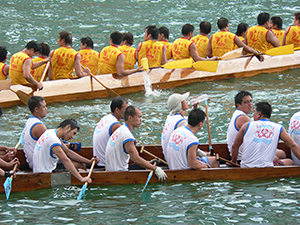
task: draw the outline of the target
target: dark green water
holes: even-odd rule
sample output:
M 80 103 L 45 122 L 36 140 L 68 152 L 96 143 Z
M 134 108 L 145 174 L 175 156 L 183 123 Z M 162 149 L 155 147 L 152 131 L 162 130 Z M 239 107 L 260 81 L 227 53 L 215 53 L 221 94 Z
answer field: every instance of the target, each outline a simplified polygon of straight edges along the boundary
M 149 184 L 146 191 L 146 196 L 141 197 L 142 185 L 99 187 L 88 187 L 85 201 L 75 201 L 81 187 L 65 187 L 22 193 L 12 193 L 9 201 L 4 201 L 4 195 L 0 195 L 0 224 L 178 224 L 299 224 L 300 219 L 299 196 L 299 179 L 281 179 L 269 181 L 229 182 L 225 181 L 172 184 Z M 293 15 L 299 8 L 299 1 L 227 1 L 213 0 L 209 2 L 201 1 L 136 1 L 107 1 L 103 0 L 69 1 L 27 1 L 0 1 L 1 24 L 0 35 L 0 45 L 5 45 L 12 54 L 23 49 L 27 41 L 33 39 L 46 42 L 54 49 L 58 47 L 56 42 L 58 33 L 63 30 L 69 30 L 74 36 L 73 47 L 78 50 L 80 38 L 87 35 L 91 36 L 98 51 L 109 43 L 109 34 L 115 30 L 131 32 L 135 37 L 135 47 L 143 38 L 144 28 L 150 24 L 169 27 L 172 41 L 180 36 L 181 26 L 186 23 L 191 23 L 198 29 L 199 22 L 203 19 L 212 23 L 212 33 L 217 32 L 216 20 L 222 16 L 230 19 L 231 31 L 234 32 L 239 22 L 246 22 L 252 25 L 256 25 L 256 16 L 263 11 L 269 12 L 271 16 L 280 15 L 284 22 L 283 28 L 292 24 Z M 143 113 L 143 125 L 133 132 L 140 144 L 160 144 L 160 133 L 168 112 L 166 105 L 167 98 L 174 92 L 182 93 L 190 91 L 191 97 L 207 93 L 210 98 L 209 107 L 209 116 L 213 142 L 225 142 L 227 128 L 231 115 L 234 110 L 233 99 L 238 90 L 245 89 L 253 92 L 254 102 L 268 100 L 273 106 L 272 120 L 281 123 L 287 128 L 290 117 L 300 109 L 299 84 L 299 70 L 289 70 L 281 73 L 264 74 L 249 78 L 199 83 L 168 90 L 160 91 L 147 95 L 143 92 L 123 96 L 130 99 L 131 104 L 140 107 Z M 54 128 L 65 118 L 72 117 L 78 120 L 82 129 L 75 138 L 86 146 L 92 145 L 92 133 L 99 119 L 108 112 L 111 98 L 82 101 L 50 104 L 48 108 L 48 114 L 44 121 L 48 128 Z M 30 111 L 24 106 L 16 106 L 2 110 L 4 114 L 0 120 L 0 145 L 15 146 Z M 202 143 L 208 143 L 206 125 L 197 135 Z

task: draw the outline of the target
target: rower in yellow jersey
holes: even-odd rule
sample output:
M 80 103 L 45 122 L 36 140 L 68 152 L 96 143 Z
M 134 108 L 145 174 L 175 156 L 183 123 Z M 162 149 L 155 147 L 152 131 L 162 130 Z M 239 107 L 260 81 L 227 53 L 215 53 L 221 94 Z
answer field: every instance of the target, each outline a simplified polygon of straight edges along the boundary
M 235 34 L 240 38 L 243 43 L 245 39 L 246 32 L 249 26 L 247 23 L 242 22 L 238 25 L 237 30 Z M 235 49 L 239 48 L 237 47 L 239 46 L 235 45 Z
M 133 47 L 132 47 L 134 39 L 133 35 L 129 32 L 127 33 L 123 33 L 123 37 L 121 45 L 119 48 L 121 51 L 125 56 L 124 66 L 124 70 L 133 69 L 135 65 L 137 60 L 136 55 L 136 49 Z
M 39 43 L 41 47 L 41 51 L 38 53 L 38 57 L 36 57 L 32 59 L 33 63 L 35 62 L 39 62 L 44 60 L 48 58 L 50 53 L 50 46 L 47 44 L 43 42 L 42 42 L 40 43 Z M 36 81 L 40 82 L 46 66 L 46 64 L 43 65 L 35 69 L 33 69 L 32 68 L 31 73 L 33 77 Z M 51 67 L 48 67 L 48 70 L 46 71 L 46 75 L 43 80 L 44 82 L 49 76 L 49 80 L 52 80 L 52 72 Z
M 90 69 L 87 67 L 82 71 L 80 63 L 81 61 L 81 56 L 71 47 L 72 43 L 72 34 L 67 31 L 63 31 L 59 33 L 57 42 L 60 47 L 60 48 L 53 50 L 51 54 L 52 64 L 52 75 L 54 80 L 63 79 L 68 79 L 74 78 L 73 73 L 73 69 L 75 69 L 75 71 L 78 77 L 88 76 L 90 73 Z
M 7 78 L 7 77 L 9 70 L 9 65 L 5 64 L 5 63 L 7 59 L 7 50 L 5 46 L 0 46 L 0 80 L 6 80 Z
M 275 16 L 271 18 L 270 27 L 277 38 L 278 38 L 279 42 L 279 46 L 282 46 L 282 43 L 284 32 L 282 29 L 282 20 L 279 16 Z M 269 49 L 273 48 L 273 47 L 270 43 L 269 45 Z
M 198 54 L 200 57 L 207 58 L 207 48 L 209 40 L 208 36 L 211 31 L 211 25 L 209 22 L 203 21 L 199 23 L 199 35 L 195 36 L 192 39 L 191 37 L 191 41 L 195 43 L 196 45 Z
M 166 54 L 167 60 L 170 60 L 172 57 L 172 43 L 170 43 L 168 39 L 169 39 L 169 29 L 167 27 L 163 26 L 158 29 L 159 34 L 158 35 L 158 41 L 164 45 L 166 46 L 167 50 Z
M 300 12 L 294 14 L 294 21 L 293 19 L 294 26 L 290 26 L 286 28 L 283 38 L 282 43 L 283 47 L 285 45 L 294 44 L 294 47 L 300 47 Z

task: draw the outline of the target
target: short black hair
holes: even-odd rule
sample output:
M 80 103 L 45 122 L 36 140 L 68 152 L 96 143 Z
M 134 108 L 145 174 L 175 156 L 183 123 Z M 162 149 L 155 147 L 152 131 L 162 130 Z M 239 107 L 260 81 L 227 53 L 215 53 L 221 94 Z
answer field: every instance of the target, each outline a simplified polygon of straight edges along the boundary
M 66 45 L 67 44 L 72 45 L 72 34 L 68 31 L 63 31 L 59 33 L 59 36 L 61 40 L 65 40 Z
M 41 55 L 48 56 L 49 56 L 50 52 L 50 46 L 47 44 L 43 42 L 39 43 L 41 47 L 41 53 L 40 51 Z
M 182 35 L 187 35 L 191 32 L 194 32 L 194 26 L 190 24 L 187 24 L 183 25 L 183 26 L 181 31 Z
M 94 48 L 94 44 L 92 39 L 88 36 L 86 37 L 84 37 L 80 39 L 80 41 L 82 44 L 86 44 L 87 46 L 88 47 L 92 49 Z
M 159 34 L 164 34 L 164 37 L 167 39 L 169 39 L 169 29 L 167 27 L 163 26 L 159 28 L 158 31 Z
M 38 42 L 33 40 L 31 41 L 30 41 L 26 44 L 25 48 L 29 50 L 30 49 L 34 49 L 34 52 L 41 52 L 41 48 L 40 44 L 36 43 Z
M 198 108 L 193 109 L 189 114 L 188 119 L 188 124 L 192 126 L 193 127 L 197 126 L 200 122 L 204 122 L 206 115 L 204 111 Z
M 269 118 L 270 118 L 272 113 L 272 109 L 271 105 L 267 102 L 258 102 L 260 103 L 256 103 L 255 108 L 257 112 L 261 112 L 264 117 Z
M 121 33 L 117 31 L 116 31 L 112 33 L 111 33 L 110 37 L 112 40 L 113 44 L 118 45 L 120 45 L 122 41 L 123 37 L 122 33 Z
M 137 107 L 133 106 L 129 106 L 125 109 L 124 116 L 124 120 L 127 121 L 129 116 L 134 117 L 136 115 L 136 111 Z
M 221 17 L 217 22 L 218 27 L 220 30 L 226 28 L 229 22 L 228 19 L 227 19 L 223 17 Z
M 122 40 L 125 41 L 126 40 L 128 45 L 133 45 L 134 38 L 132 34 L 129 32 L 127 33 L 123 33 L 123 36 Z
M 7 50 L 5 46 L 0 46 L 0 62 L 3 62 L 6 58 L 7 54 Z
M 202 21 L 201 23 L 200 21 L 199 28 L 200 29 L 202 33 L 207 34 L 209 34 L 211 31 L 211 25 L 210 23 L 206 21 Z
M 261 13 L 260 13 L 257 18 L 258 25 L 262 26 L 263 25 L 268 21 L 270 20 L 270 14 L 265 12 Z
M 33 113 L 35 108 L 40 106 L 42 104 L 40 103 L 44 101 L 44 98 L 40 96 L 34 96 L 30 97 L 30 98 L 27 103 L 28 107 L 31 112 L 32 113 Z
M 128 101 L 124 98 L 120 96 L 116 96 L 118 97 L 114 97 L 110 105 L 111 111 L 113 114 L 116 108 L 117 108 L 121 109 L 123 104 L 125 103 L 123 102 L 128 103 Z
M 237 30 L 235 34 L 238 36 L 241 36 L 242 33 L 247 31 L 247 30 L 249 26 L 247 23 L 242 22 L 238 25 Z
M 70 125 L 71 129 L 72 130 L 77 128 L 79 132 L 80 128 L 76 120 L 72 118 L 68 118 L 70 119 L 67 119 L 60 123 L 60 125 L 56 128 L 64 128 L 69 125 Z
M 282 21 L 281 17 L 277 16 L 275 16 L 271 18 L 272 23 L 276 25 L 277 25 L 278 29 L 282 30 Z
M 252 94 L 250 92 L 242 90 L 243 91 L 239 91 L 239 93 L 235 96 L 234 101 L 235 99 L 235 105 L 237 109 L 237 104 L 241 104 L 243 100 L 244 97 L 246 96 L 250 96 L 252 99 Z
M 151 37 L 156 40 L 158 39 L 158 32 L 159 34 L 158 28 L 154 25 L 150 25 L 148 26 L 144 29 L 148 31 L 147 32 L 148 35 L 151 34 Z
M 300 12 L 294 14 L 295 20 L 298 20 L 300 23 Z

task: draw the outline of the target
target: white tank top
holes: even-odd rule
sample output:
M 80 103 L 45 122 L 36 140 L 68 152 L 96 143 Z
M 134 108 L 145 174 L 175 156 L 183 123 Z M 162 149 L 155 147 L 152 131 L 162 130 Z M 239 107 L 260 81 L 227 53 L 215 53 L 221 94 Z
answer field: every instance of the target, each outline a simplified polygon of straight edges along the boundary
M 32 162 L 33 158 L 33 154 L 34 150 L 37 140 L 34 136 L 33 138 L 32 131 L 33 127 L 38 124 L 43 124 L 43 122 L 38 118 L 34 116 L 30 116 L 25 125 L 24 129 L 22 133 L 22 138 L 23 150 L 25 154 L 26 160 L 28 164 L 31 169 L 33 168 Z
M 173 131 L 170 137 L 170 140 L 167 147 L 166 152 L 167 157 L 166 159 L 168 163 L 171 170 L 180 169 L 187 169 L 191 168 L 189 167 L 187 158 L 188 150 L 191 146 L 195 145 L 199 146 L 200 144 L 197 138 L 190 129 L 186 126 L 182 127 L 180 127 Z
M 228 149 L 230 153 L 231 157 L 232 155 L 232 147 L 234 143 L 236 137 L 239 131 L 239 130 L 236 126 L 236 122 L 237 118 L 243 115 L 249 116 L 242 111 L 237 109 L 235 112 L 234 112 L 229 125 L 228 127 L 227 134 L 227 141 Z M 241 160 L 241 156 L 243 149 L 243 144 L 242 144 L 239 149 L 239 153 L 237 159 L 237 160 Z
M 54 146 L 58 146 L 62 147 L 60 139 L 57 137 L 57 133 L 56 129 L 49 129 L 42 134 L 38 140 L 34 150 L 33 159 L 33 172 L 36 173 L 51 173 L 56 167 L 58 159 L 59 160 L 57 156 L 51 151 Z
M 289 134 L 294 141 L 295 141 L 298 146 L 300 145 L 300 112 L 296 112 L 292 117 L 290 121 L 289 128 Z M 296 157 L 292 151 L 291 150 L 291 155 L 293 160 L 295 164 L 296 165 L 300 165 L 300 160 Z
M 127 171 L 128 169 L 128 164 L 130 157 L 130 156 L 125 149 L 125 144 L 130 141 L 132 141 L 136 142 L 134 137 L 130 131 L 127 124 L 125 122 L 125 124 L 119 127 L 111 136 L 108 141 L 106 149 L 106 153 L 105 157 L 106 161 L 106 171 Z
M 118 123 L 119 123 L 116 117 L 112 114 L 108 114 L 101 119 L 97 125 L 94 131 L 93 138 L 93 155 L 98 157 L 100 161 L 97 165 L 100 166 L 105 166 L 105 156 L 106 146 L 109 139 L 112 133 L 111 132 L 112 126 Z
M 181 125 L 182 126 L 186 126 L 187 124 L 186 119 L 180 114 L 174 114 L 176 115 L 169 114 L 167 117 L 166 122 L 165 122 L 161 137 L 161 143 L 163 151 L 164 156 L 166 157 L 166 153 L 165 151 L 169 142 L 169 139 L 173 131 L 177 128 L 178 128 L 179 123 L 183 121 L 186 122 Z
M 270 121 L 265 119 L 262 119 L 258 121 L 249 122 L 245 132 L 243 140 L 244 144 L 243 154 L 241 160 L 241 167 L 247 167 L 251 168 L 256 167 L 260 168 L 265 167 L 273 167 L 273 162 L 278 144 L 280 136 L 283 126 Z

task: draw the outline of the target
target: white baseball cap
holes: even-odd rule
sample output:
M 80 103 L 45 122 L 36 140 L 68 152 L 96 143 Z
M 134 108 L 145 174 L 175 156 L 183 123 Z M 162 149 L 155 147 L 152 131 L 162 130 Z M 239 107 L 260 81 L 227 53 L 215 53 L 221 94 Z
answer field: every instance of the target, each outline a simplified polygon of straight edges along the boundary
M 171 95 L 168 99 L 167 105 L 170 110 L 171 110 L 171 114 L 180 113 L 182 107 L 181 102 L 185 100 L 189 97 L 190 93 L 191 92 L 187 92 L 183 94 L 180 94 L 176 93 Z

